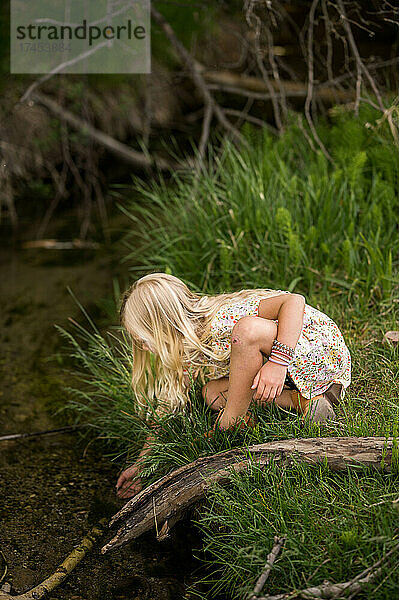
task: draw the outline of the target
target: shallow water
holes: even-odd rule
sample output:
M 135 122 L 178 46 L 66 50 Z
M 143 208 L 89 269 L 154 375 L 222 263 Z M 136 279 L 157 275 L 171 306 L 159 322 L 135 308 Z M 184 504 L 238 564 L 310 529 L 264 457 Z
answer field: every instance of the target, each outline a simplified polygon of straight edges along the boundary
M 0 325 L 1 356 L 0 361 L 0 435 L 45 430 L 63 426 L 65 417 L 54 415 L 55 409 L 63 405 L 65 376 L 56 360 L 48 360 L 64 344 L 54 327 L 54 322 L 68 329 L 69 315 L 82 322 L 82 315 L 66 288 L 70 286 L 81 303 L 93 314 L 99 300 L 112 298 L 112 278 L 120 272 L 118 251 L 110 246 L 96 250 L 23 250 L 19 242 L 3 237 L 0 252 L 1 302 Z M 101 456 L 93 445 L 79 443 L 77 434 L 68 434 L 0 442 L 0 547 L 9 568 L 5 581 L 12 583 L 12 593 L 21 593 L 38 584 L 54 571 L 95 522 L 118 511 L 124 502 L 116 498 L 114 491 L 118 465 Z M 121 599 L 181 599 L 195 562 L 192 556 L 192 531 L 187 524 L 181 523 L 168 542 L 157 543 L 152 532 L 106 556 L 99 555 L 99 548 L 106 538 L 84 559 L 60 587 L 47 596 L 52 599 L 95 600 L 100 598 Z M 66 224 L 60 221 L 48 237 L 59 237 Z M 33 239 L 34 228 L 27 225 L 22 238 Z

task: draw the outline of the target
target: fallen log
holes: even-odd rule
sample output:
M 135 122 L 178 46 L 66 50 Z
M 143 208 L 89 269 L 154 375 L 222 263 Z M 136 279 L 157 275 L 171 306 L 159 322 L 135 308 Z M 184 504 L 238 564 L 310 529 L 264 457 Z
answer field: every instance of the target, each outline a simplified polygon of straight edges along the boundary
M 391 472 L 393 438 L 377 437 L 328 437 L 326 438 L 307 438 L 276 441 L 244 448 L 237 448 L 211 456 L 203 457 L 168 474 L 143 490 L 129 501 L 125 505 L 110 521 L 110 526 L 119 523 L 118 533 L 100 550 L 103 554 L 126 543 L 155 527 L 161 534 L 157 539 L 163 539 L 172 525 L 179 520 L 187 509 L 204 497 L 207 490 L 213 482 L 224 483 L 228 482 L 231 471 L 243 472 L 252 462 L 264 468 L 272 461 L 279 465 L 292 466 L 301 461 L 311 464 L 326 462 L 332 471 L 342 471 L 350 467 L 371 467 L 387 472 Z
M 44 94 L 35 92 L 29 96 L 31 102 L 40 104 L 45 107 L 58 118 L 65 121 L 73 128 L 83 133 L 115 155 L 138 168 L 150 168 L 155 167 L 161 170 L 169 170 L 174 171 L 183 169 L 185 166 L 176 162 L 164 159 L 158 156 L 148 156 L 117 140 L 104 132 L 99 130 L 86 121 L 72 113 Z
M 257 77 L 239 74 L 228 71 L 210 71 L 203 67 L 201 73 L 205 81 L 210 84 L 216 85 L 220 90 L 234 93 L 240 90 L 246 92 L 264 94 L 267 98 L 271 98 L 270 92 L 265 82 Z M 342 90 L 336 87 L 323 84 L 315 87 L 315 94 L 319 99 L 332 104 L 349 102 L 355 98 L 355 93 L 352 89 L 346 90 Z M 299 82 L 284 80 L 279 82 L 273 81 L 270 82 L 276 94 L 280 95 L 282 86 L 285 95 L 291 97 L 301 97 L 305 98 L 307 94 L 307 84 L 303 82 Z

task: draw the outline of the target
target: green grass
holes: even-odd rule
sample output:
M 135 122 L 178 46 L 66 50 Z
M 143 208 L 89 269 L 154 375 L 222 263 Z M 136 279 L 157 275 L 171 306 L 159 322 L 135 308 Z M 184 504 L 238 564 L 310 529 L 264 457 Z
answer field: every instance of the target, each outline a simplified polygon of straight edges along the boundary
M 214 486 L 208 494 L 208 501 L 197 522 L 204 535 L 204 548 L 209 557 L 210 573 L 205 579 L 210 587 L 209 598 L 223 592 L 223 597 L 242 598 L 252 590 L 265 565 L 267 557 L 274 544 L 274 536 L 287 536 L 285 546 L 271 573 L 263 591 L 265 595 L 291 591 L 321 584 L 325 579 L 336 583 L 348 581 L 376 561 L 398 541 L 398 524 L 399 504 L 392 502 L 398 498 L 398 475 L 384 475 L 367 470 L 351 470 L 338 474 L 321 465 L 316 467 L 303 464 L 282 470 L 272 463 L 262 471 L 255 463 L 243 474 L 231 474 L 229 487 Z M 378 579 L 367 587 L 364 597 L 395 598 L 399 588 L 399 576 L 394 571 L 397 560 L 394 556 L 390 566 L 386 566 Z
M 365 127 L 365 123 L 376 121 L 378 114 L 368 107 L 363 108 L 359 120 L 337 109 L 333 126 L 320 125 L 320 133 L 335 159 L 335 165 L 331 165 L 321 152 L 312 153 L 300 129 L 294 123 L 278 141 L 267 131 L 259 133 L 249 126 L 243 128 L 243 132 L 251 143 L 250 148 L 237 150 L 229 141 L 222 141 L 219 153 L 212 146 L 209 166 L 198 178 L 194 172 L 174 175 L 173 186 L 163 180 L 145 182 L 135 177 L 135 200 L 121 207 L 132 219 L 132 232 L 125 241 L 130 250 L 126 261 L 135 277 L 150 270 L 171 272 L 196 288 L 210 293 L 246 287 L 273 287 L 299 291 L 313 298 L 324 298 L 331 295 L 356 306 L 360 313 L 371 303 L 390 302 L 399 289 L 399 243 L 397 215 L 399 211 L 399 155 L 389 132 L 382 128 L 379 134 Z
M 399 349 L 382 343 L 384 332 L 398 327 L 399 291 L 398 267 L 399 261 L 398 211 L 399 159 L 388 130 L 380 127 L 377 133 L 363 124 L 377 121 L 370 108 L 363 108 L 358 120 L 337 108 L 332 124 L 320 123 L 319 133 L 336 161 L 331 166 L 321 153 L 312 153 L 299 130 L 293 124 L 278 141 L 247 126 L 243 131 L 251 143 L 251 149 L 239 151 L 227 142 L 211 149 L 210 166 L 198 176 L 178 175 L 171 185 L 162 179 L 145 184 L 136 179 L 134 188 L 140 199 L 122 206 L 132 220 L 132 232 L 127 241 L 131 251 L 125 260 L 134 278 L 151 270 L 170 271 L 196 289 L 212 293 L 247 287 L 270 287 L 304 293 L 307 303 L 328 314 L 339 325 L 352 356 L 352 382 L 334 422 L 321 427 L 303 424 L 297 415 L 274 407 L 254 409 L 259 419 L 256 428 L 204 437 L 214 417 L 203 402 L 198 384 L 192 385 L 190 406 L 181 414 L 159 418 L 159 435 L 143 471 L 144 485 L 197 458 L 231 448 L 287 438 L 326 436 L 395 436 L 394 472 L 388 476 L 363 469 L 335 475 L 323 467 L 269 468 L 262 473 L 255 465 L 246 474 L 233 476 L 229 488 L 213 487 L 196 521 L 203 534 L 208 573 L 203 582 L 208 592 L 190 591 L 199 597 L 215 598 L 223 589 L 222 598 L 241 598 L 252 589 L 273 544 L 274 535 L 287 534 L 287 543 L 265 587 L 269 594 L 329 581 L 340 582 L 355 576 L 389 549 L 398 535 L 397 518 L 397 455 Z M 70 405 L 77 421 L 89 422 L 102 443 L 101 449 L 113 459 L 132 464 L 150 427 L 138 415 L 137 403 L 130 389 L 131 356 L 129 341 L 119 328 L 102 335 L 91 322 L 86 326 L 76 324 L 73 332 L 60 331 L 68 339 L 76 366 L 70 375 Z M 388 566 L 360 597 L 393 598 L 399 589 L 398 577 Z M 367 505 L 387 500 L 374 508 Z
M 271 465 L 264 473 L 254 464 L 246 474 L 232 476 L 230 486 L 223 488 L 215 484 L 195 519 L 203 536 L 203 548 L 200 554 L 207 568 L 207 575 L 190 590 L 190 597 L 214 598 L 223 590 L 222 598 L 241 598 L 252 588 L 263 567 L 275 535 L 287 535 L 287 544 L 268 582 L 267 592 L 276 593 L 319 583 L 326 579 L 337 582 L 352 578 L 391 548 L 398 535 L 398 505 L 391 502 L 399 496 L 397 464 L 392 474 L 384 475 L 364 468 L 334 475 L 324 466 L 312 467 L 298 464 L 294 469 L 279 469 Z M 397 394 L 398 384 L 398 350 L 381 347 L 379 340 L 362 349 L 355 338 L 350 350 L 354 359 L 353 383 L 337 413 L 336 422 L 322 426 L 303 424 L 297 414 L 274 407 L 254 408 L 258 421 L 254 429 L 221 432 L 209 439 L 203 435 L 212 425 L 214 416 L 203 402 L 198 384 L 192 384 L 190 405 L 184 413 L 159 418 L 159 433 L 152 452 L 144 466 L 142 479 L 145 487 L 169 472 L 202 456 L 211 455 L 224 450 L 277 440 L 301 437 L 338 436 L 397 436 L 399 410 Z M 120 331 L 107 336 L 76 324 L 74 333 L 64 332 L 72 346 L 72 354 L 82 367 L 72 372 L 70 407 L 78 421 L 90 422 L 102 442 L 100 450 L 118 462 L 132 463 L 151 428 L 138 418 L 130 386 L 131 361 L 128 342 Z M 371 588 L 375 599 L 391 598 L 399 587 L 398 577 L 387 567 Z M 382 501 L 387 502 L 372 508 L 367 505 Z M 315 577 L 309 577 L 322 564 Z M 93 432 L 86 432 L 86 436 L 93 439 Z

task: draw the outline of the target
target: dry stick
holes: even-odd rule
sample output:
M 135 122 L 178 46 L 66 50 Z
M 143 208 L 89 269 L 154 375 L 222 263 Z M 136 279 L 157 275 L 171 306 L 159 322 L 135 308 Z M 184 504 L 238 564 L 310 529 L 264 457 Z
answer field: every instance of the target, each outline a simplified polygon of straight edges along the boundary
M 382 572 L 381 565 L 385 562 L 389 563 L 392 556 L 399 548 L 399 543 L 398 543 L 379 560 L 370 567 L 363 571 L 350 581 L 336 584 L 330 583 L 324 583 L 319 586 L 312 587 L 301 590 L 295 590 L 281 594 L 260 597 L 256 600 L 283 600 L 299 598 L 314 599 L 334 599 L 342 598 L 345 592 L 349 592 L 352 596 L 361 591 L 363 586 L 372 581 Z
M 127 145 L 104 133 L 60 106 L 60 105 L 45 95 L 35 93 L 31 95 L 32 101 L 41 104 L 50 110 L 53 114 L 69 123 L 73 128 L 84 133 L 106 148 L 113 153 L 137 167 L 143 168 L 147 168 L 154 165 L 163 170 L 170 170 L 182 168 L 181 166 L 159 157 L 148 158 L 145 154 L 136 151 Z
M 262 100 L 271 100 L 272 95 L 268 93 L 252 91 L 247 85 L 248 84 L 252 87 L 256 86 L 260 89 L 266 89 L 262 81 L 254 77 L 247 76 L 243 77 L 231 75 L 232 84 L 225 83 L 229 74 L 225 78 L 225 73 L 221 72 L 217 73 L 213 72 L 204 73 L 204 79 L 214 82 L 207 87 L 212 90 L 219 90 L 227 93 L 231 93 Z M 313 91 L 315 97 L 324 101 L 333 103 L 348 102 L 354 98 L 354 94 L 352 90 L 336 90 L 332 87 L 320 87 L 325 84 L 321 84 L 318 86 L 314 86 Z M 307 86 L 299 82 L 288 82 L 284 81 L 284 93 L 286 97 L 297 97 L 302 98 L 307 96 Z M 277 98 L 283 97 L 276 91 L 273 95 Z
M 286 97 L 284 92 L 284 88 L 281 81 L 277 63 L 276 58 L 274 52 L 274 43 L 273 36 L 269 28 L 270 27 L 266 27 L 266 33 L 268 44 L 269 61 L 271 65 L 273 73 L 274 78 L 277 83 L 281 96 L 281 106 L 284 118 L 287 118 L 288 113 L 288 109 Z M 270 10 L 269 6 L 267 10 Z
M 371 86 L 377 98 L 380 109 L 384 112 L 385 108 L 379 91 L 376 85 L 374 80 L 371 76 L 367 68 L 364 64 L 361 58 L 353 36 L 352 30 L 347 17 L 342 0 L 337 0 L 337 5 L 340 12 L 340 16 L 343 21 L 343 25 L 348 37 L 349 42 L 356 61 L 356 67 L 360 72 L 363 71 Z
M 325 24 L 327 51 L 326 63 L 328 79 L 332 80 L 333 78 L 332 62 L 333 56 L 333 49 L 331 37 L 331 22 L 328 13 L 328 9 L 326 5 L 326 0 L 322 0 L 322 8 Z
M 399 57 L 394 57 L 394 58 L 369 64 L 366 68 L 370 71 L 379 69 L 388 66 L 396 65 L 399 61 Z M 317 87 L 321 88 L 330 84 L 340 83 L 341 82 L 352 77 L 352 73 L 346 73 L 336 77 L 330 81 L 324 82 Z
M 266 92 L 268 89 L 264 81 L 258 77 L 230 72 L 225 70 L 217 71 L 207 71 L 204 66 L 201 71 L 203 77 L 205 81 L 212 85 L 208 85 L 208 89 L 219 89 L 223 91 L 251 96 L 255 98 L 264 99 L 271 99 L 272 95 Z M 332 79 L 328 79 L 318 84 L 313 83 L 313 95 L 318 97 L 328 102 L 345 102 L 355 97 L 355 95 L 351 89 L 336 89 L 335 86 L 353 77 L 353 73 L 346 73 Z M 284 94 L 288 97 L 305 97 L 307 93 L 307 84 L 297 81 L 281 80 L 281 83 L 284 87 Z M 367 67 L 369 71 L 379 70 L 379 69 L 397 64 L 399 61 L 399 56 L 395 58 L 370 64 Z M 281 93 L 280 95 L 272 80 L 273 93 L 275 93 L 277 98 L 281 97 Z
M 71 66 L 87 58 L 95 53 L 103 47 L 108 46 L 110 42 L 106 41 L 101 43 L 68 61 L 62 63 L 58 65 L 54 68 L 48 73 L 44 75 L 34 82 L 31 85 L 25 92 L 19 101 L 22 103 L 26 102 L 31 96 L 34 91 L 43 83 L 48 80 L 56 74 L 61 73 L 66 69 Z
M 243 111 L 232 109 L 225 109 L 226 114 L 229 114 L 233 116 L 236 116 L 242 119 L 255 124 L 262 128 L 267 128 L 275 133 L 279 133 L 274 127 L 269 125 L 260 119 L 249 114 Z
M 275 92 L 272 85 L 266 69 L 261 58 L 261 51 L 259 43 L 261 28 L 261 19 L 253 12 L 253 0 L 249 0 L 249 4 L 246 4 L 245 9 L 245 15 L 247 23 L 251 28 L 251 15 L 255 21 L 254 31 L 255 33 L 255 57 L 266 87 L 269 92 L 273 106 L 273 108 L 276 124 L 278 131 L 281 132 L 283 127 L 280 114 L 280 109 Z
M 215 100 L 209 90 L 203 78 L 198 64 L 177 37 L 170 25 L 152 4 L 151 7 L 151 14 L 154 19 L 162 29 L 165 34 L 180 56 L 187 64 L 194 82 L 201 94 L 205 103 L 209 104 L 219 122 L 227 131 L 231 133 L 236 140 L 241 142 L 248 147 L 248 143 L 236 128 L 229 122 L 220 106 Z
M 67 180 L 68 172 L 68 164 L 65 159 L 66 149 L 65 149 L 69 142 L 66 132 L 67 124 L 63 121 L 60 122 L 61 136 L 61 144 L 62 154 L 64 158 L 62 168 L 61 177 L 62 187 L 58 186 L 56 193 L 45 214 L 37 231 L 36 236 L 37 240 L 43 238 L 44 234 L 52 216 L 54 213 L 58 205 L 61 198 L 66 198 L 67 196 L 65 185 Z M 61 88 L 62 98 L 64 100 L 64 95 L 62 92 L 63 88 Z
M 203 162 L 204 156 L 207 143 L 209 137 L 210 125 L 212 117 L 213 110 L 211 104 L 206 101 L 205 106 L 204 118 L 203 119 L 201 136 L 199 144 L 199 167 Z
M 8 440 L 19 439 L 37 436 L 48 435 L 52 435 L 56 434 L 65 433 L 82 427 L 86 427 L 88 425 L 82 424 L 83 425 L 66 426 L 66 427 L 50 430 L 46 430 L 37 432 L 27 433 L 13 434 L 2 436 L 0 437 L 0 441 L 4 441 Z
M 82 540 L 80 544 L 73 550 L 51 576 L 45 579 L 41 584 L 22 594 L 16 595 L 10 595 L 0 590 L 0 600 L 38 600 L 46 594 L 59 586 L 77 565 L 93 547 L 97 539 L 103 535 L 108 522 L 107 519 L 101 519 L 89 532 Z
M 319 0 L 313 0 L 310 11 L 309 16 L 308 43 L 307 47 L 308 61 L 308 83 L 307 94 L 304 108 L 306 117 L 315 140 L 328 160 L 333 163 L 333 159 L 327 150 L 319 137 L 314 125 L 310 112 L 313 94 L 314 80 L 314 66 L 313 62 L 314 58 L 313 49 L 313 41 L 314 19 L 315 11 Z
M 255 119 L 256 123 L 262 128 L 264 124 L 264 121 L 251 116 L 249 112 L 254 102 L 254 100 L 248 97 L 245 105 L 242 110 L 225 109 L 225 114 L 231 114 L 235 113 L 238 117 L 237 121 L 235 122 L 235 126 L 239 128 L 245 120 L 252 121 L 250 120 Z
M 261 575 L 257 581 L 252 594 L 251 593 L 248 600 L 256 600 L 256 599 L 262 590 L 269 575 L 273 564 L 284 545 L 286 540 L 286 536 L 279 538 L 275 535 L 274 541 L 275 543 L 270 553 L 268 554 L 266 564 L 263 571 Z
M 0 555 L 2 559 L 3 565 L 3 572 L 0 577 L 0 585 L 6 576 L 8 571 L 8 566 L 6 560 L 2 551 L 0 549 Z

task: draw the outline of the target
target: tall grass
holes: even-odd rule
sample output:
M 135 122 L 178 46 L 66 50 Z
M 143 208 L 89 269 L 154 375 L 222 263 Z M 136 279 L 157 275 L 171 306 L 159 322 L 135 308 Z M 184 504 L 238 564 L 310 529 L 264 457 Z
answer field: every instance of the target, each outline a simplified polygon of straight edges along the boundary
M 204 548 L 208 554 L 210 573 L 204 580 L 210 587 L 207 597 L 244 598 L 252 590 L 266 563 L 267 556 L 273 545 L 274 536 L 287 536 L 284 549 L 274 566 L 263 591 L 264 595 L 288 592 L 322 584 L 324 580 L 337 583 L 348 581 L 375 562 L 397 542 L 399 505 L 395 501 L 398 496 L 398 476 L 377 474 L 369 470 L 349 470 L 335 475 L 324 465 L 314 466 L 300 464 L 288 469 L 281 469 L 272 463 L 262 471 L 255 463 L 243 474 L 231 473 L 229 487 L 214 486 L 208 494 L 208 501 L 197 521 L 204 535 Z M 385 566 L 380 578 L 365 588 L 364 598 L 369 597 L 378 600 L 395 598 L 399 589 L 399 577 L 395 556 L 390 565 Z
M 398 483 L 398 471 L 385 475 L 361 468 L 335 475 L 324 466 L 311 467 L 302 464 L 280 469 L 271 464 L 264 472 L 254 465 L 243 475 L 232 474 L 228 487 L 213 486 L 194 518 L 203 538 L 200 558 L 204 561 L 207 573 L 188 590 L 189 598 L 244 598 L 260 574 L 273 544 L 274 535 L 287 535 L 287 543 L 267 584 L 267 593 L 276 593 L 319 584 L 325 579 L 336 582 L 351 579 L 390 549 L 398 534 Z M 188 409 L 176 415 L 159 417 L 156 442 L 144 465 L 142 479 L 145 487 L 167 473 L 202 456 L 210 455 L 235 447 L 243 447 L 275 440 L 303 437 L 361 435 L 394 436 L 397 440 L 399 411 L 398 394 L 398 349 L 380 348 L 377 341 L 363 350 L 352 348 L 354 360 L 354 381 L 344 401 L 336 410 L 336 421 L 321 426 L 303 423 L 296 413 L 273 407 L 252 407 L 258 422 L 253 429 L 219 432 L 210 438 L 203 435 L 210 429 L 214 416 L 203 402 L 198 384 L 192 383 Z M 89 422 L 103 442 L 103 452 L 120 462 L 132 463 L 150 429 L 149 424 L 137 417 L 136 404 L 130 388 L 130 371 L 132 367 L 129 343 L 120 332 L 107 336 L 76 324 L 74 334 L 61 330 L 71 345 L 71 353 L 81 366 L 72 372 L 70 407 L 79 421 Z M 380 578 L 368 588 L 376 600 L 393 598 L 399 587 L 398 572 L 386 566 Z
M 132 220 L 132 232 L 127 241 L 131 251 L 125 259 L 134 277 L 152 270 L 170 271 L 196 289 L 212 293 L 247 287 L 270 287 L 305 293 L 307 302 L 330 315 L 340 326 L 352 356 L 352 383 L 334 421 L 323 426 L 304 424 L 295 413 L 272 407 L 252 407 L 258 418 L 256 428 L 219 433 L 210 439 L 203 434 L 211 427 L 213 416 L 205 406 L 197 383 L 192 383 L 188 409 L 178 415 L 159 417 L 157 440 L 144 466 L 143 481 L 145 486 L 178 466 L 225 449 L 293 437 L 397 435 L 399 408 L 398 396 L 399 348 L 381 344 L 385 330 L 398 328 L 399 290 L 398 266 L 399 256 L 398 215 L 399 157 L 387 130 L 364 127 L 377 116 L 364 105 L 358 120 L 336 108 L 332 125 L 320 124 L 319 133 L 336 161 L 331 166 L 320 152 L 311 152 L 301 131 L 293 124 L 279 140 L 246 126 L 243 131 L 252 147 L 240 151 L 224 140 L 219 154 L 212 146 L 209 167 L 199 174 L 177 175 L 173 184 L 134 181 L 142 202 L 128 203 L 122 207 Z M 313 468 L 299 465 L 291 470 L 273 470 L 272 466 L 263 473 L 254 465 L 245 475 L 233 476 L 228 490 L 215 485 L 198 519 L 209 564 L 208 599 L 223 590 L 223 598 L 242 598 L 252 587 L 264 564 L 275 534 L 288 534 L 287 545 L 270 578 L 267 589 L 270 593 L 318 583 L 327 578 L 339 582 L 354 576 L 389 548 L 398 531 L 395 522 L 397 504 L 392 503 L 398 475 L 380 475 L 363 470 L 336 475 L 321 467 Z M 71 353 L 79 365 L 72 374 L 70 405 L 78 419 L 92 424 L 110 456 L 132 463 L 150 426 L 138 416 L 137 405 L 130 388 L 131 357 L 129 340 L 118 329 L 109 335 L 102 335 L 90 321 L 86 328 L 76 323 L 74 332 L 60 331 L 70 343 Z M 388 570 L 373 586 L 373 598 L 392 598 L 399 582 Z
M 363 106 L 359 120 L 336 108 L 333 127 L 320 126 L 320 133 L 335 159 L 333 167 L 320 151 L 312 152 L 301 130 L 293 123 L 278 141 L 266 130 L 262 133 L 256 132 L 248 125 L 242 129 L 251 147 L 238 149 L 228 141 L 223 141 L 220 153 L 211 148 L 210 166 L 198 176 L 192 172 L 175 176 L 173 185 L 167 185 L 164 180 L 144 182 L 136 177 L 134 186 L 141 202 L 124 203 L 123 210 L 132 218 L 132 233 L 126 241 L 131 251 L 126 258 L 134 275 L 153 270 L 171 272 L 197 288 L 209 292 L 248 287 L 283 287 L 291 291 L 300 290 L 308 296 L 333 294 L 353 303 L 360 312 L 369 305 L 392 300 L 398 293 L 399 236 L 398 230 L 399 198 L 399 154 L 388 131 L 384 130 L 378 135 L 364 124 L 376 120 L 378 114 Z

